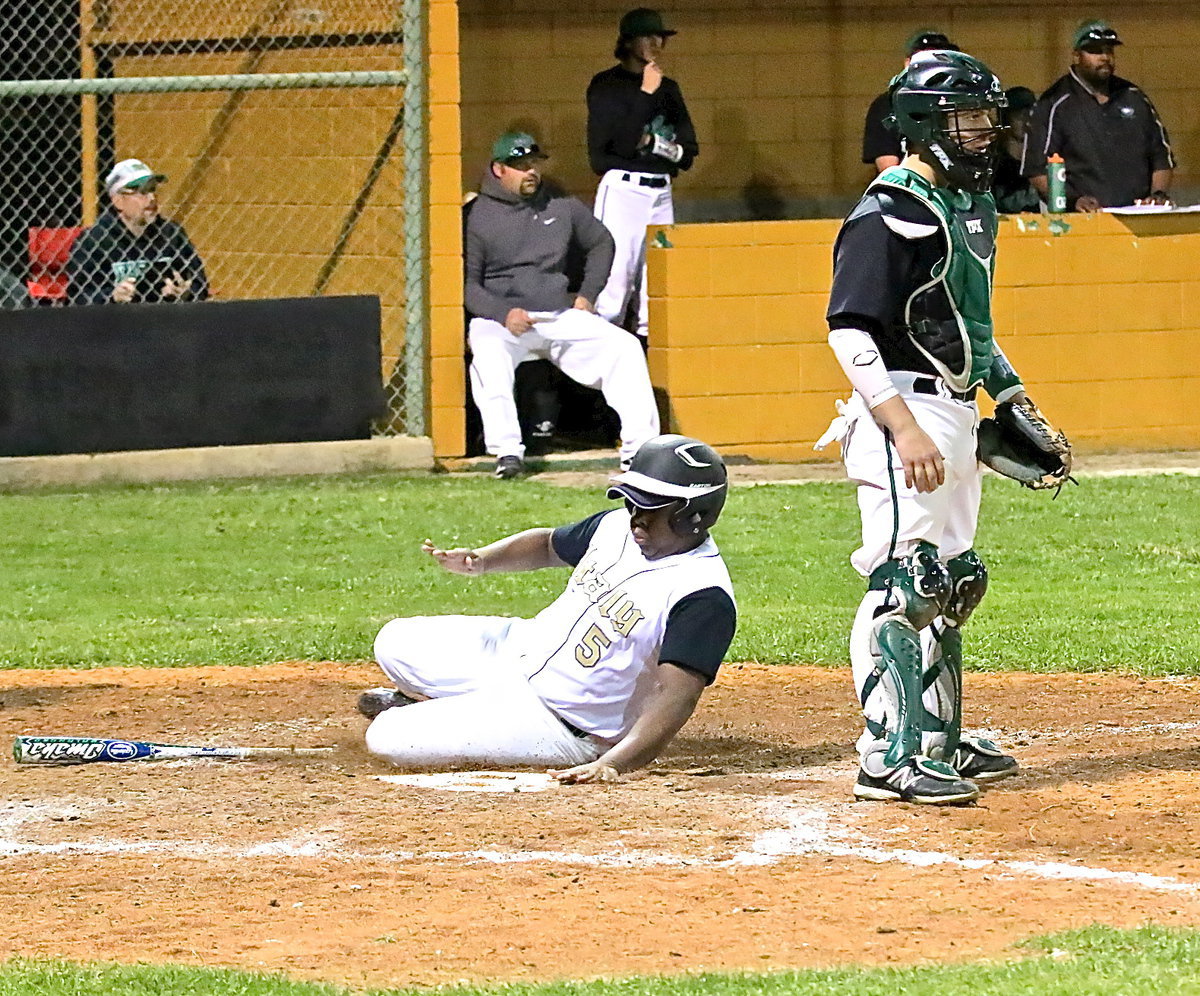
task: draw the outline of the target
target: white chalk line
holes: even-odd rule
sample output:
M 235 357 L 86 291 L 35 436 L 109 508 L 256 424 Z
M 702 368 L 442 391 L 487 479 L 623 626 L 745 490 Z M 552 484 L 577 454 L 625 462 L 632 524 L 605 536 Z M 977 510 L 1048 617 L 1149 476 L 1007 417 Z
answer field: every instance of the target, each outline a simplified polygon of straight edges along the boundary
M 814 805 L 777 799 L 762 806 L 762 815 L 778 825 L 756 834 L 747 848 L 723 859 L 617 847 L 596 853 L 488 850 L 368 851 L 344 847 L 337 837 L 339 828 L 331 826 L 248 846 L 234 846 L 191 840 L 133 841 L 95 838 L 46 844 L 13 839 L 22 826 L 55 820 L 75 822 L 104 807 L 71 799 L 56 802 L 10 806 L 0 812 L 0 859 L 35 856 L 136 856 L 193 859 L 318 859 L 337 862 L 438 863 L 512 865 L 539 864 L 611 868 L 719 868 L 771 866 L 787 860 L 815 856 L 837 857 L 879 864 L 892 863 L 917 868 L 946 866 L 973 871 L 991 871 L 1016 877 L 1127 886 L 1147 891 L 1192 895 L 1200 894 L 1200 884 L 1138 871 L 1115 870 L 1063 862 L 1042 862 L 962 856 L 940 851 L 888 847 L 843 824 L 853 821 L 852 803 Z M 825 781 L 846 776 L 841 768 L 771 773 L 770 777 Z

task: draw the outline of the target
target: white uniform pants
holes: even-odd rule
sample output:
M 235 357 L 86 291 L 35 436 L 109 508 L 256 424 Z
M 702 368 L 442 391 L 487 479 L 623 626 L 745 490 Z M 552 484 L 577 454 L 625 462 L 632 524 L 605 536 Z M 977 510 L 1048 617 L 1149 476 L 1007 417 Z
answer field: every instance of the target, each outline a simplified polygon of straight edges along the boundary
M 638 295 L 637 334 L 644 338 L 648 336 L 648 296 L 645 275 L 646 230 L 649 225 L 670 225 L 674 223 L 674 215 L 670 176 L 609 169 L 603 176 L 596 193 L 594 214 L 608 228 L 616 244 L 614 260 L 608 282 L 596 301 L 597 312 L 608 321 L 619 322 L 623 319 L 632 294 Z M 655 182 L 666 180 L 665 187 L 642 186 L 643 179 Z
M 369 752 L 398 766 L 424 768 L 460 765 L 528 765 L 568 767 L 593 761 L 600 755 L 599 743 L 573 735 L 535 693 L 515 664 L 516 656 L 508 642 L 527 620 L 503 617 L 439 616 L 394 619 L 382 628 L 374 643 L 378 663 L 401 692 L 428 700 L 386 710 L 373 720 L 365 735 Z
M 847 475 L 858 483 L 857 496 L 861 516 L 862 542 L 851 558 L 852 566 L 865 577 L 887 560 L 908 557 L 921 539 L 934 544 L 943 563 L 973 547 L 981 495 L 982 470 L 976 456 L 978 413 L 975 403 L 955 401 L 942 387 L 939 396 L 911 392 L 912 376 L 893 372 L 893 379 L 921 428 L 931 437 L 944 458 L 946 483 L 926 495 L 905 486 L 903 467 L 894 446 L 888 445 L 883 432 L 857 395 L 844 407 L 840 436 Z M 850 652 L 855 685 L 866 721 L 878 729 L 898 714 L 899 693 L 886 676 L 863 701 L 876 669 L 875 612 L 884 603 L 884 591 L 866 591 L 851 629 Z M 932 715 L 947 719 L 955 710 L 942 683 L 933 683 L 924 691 L 924 708 Z M 866 729 L 856 743 L 861 757 L 886 750 L 890 742 Z M 934 641 L 930 628 L 921 632 L 925 666 L 933 660 Z M 925 733 L 921 750 L 927 752 L 945 739 L 943 734 Z
M 579 309 L 569 309 L 535 324 L 534 328 L 520 336 L 513 336 L 504 325 L 490 319 L 472 318 L 468 333 L 472 356 L 470 374 L 474 399 L 482 417 L 486 450 L 496 456 L 525 455 L 513 390 L 516 365 L 531 355 L 546 358 L 576 382 L 601 391 L 607 403 L 617 412 L 621 425 L 621 461 L 627 464 L 642 443 L 659 434 L 659 418 L 643 350 L 636 339 L 595 314 Z

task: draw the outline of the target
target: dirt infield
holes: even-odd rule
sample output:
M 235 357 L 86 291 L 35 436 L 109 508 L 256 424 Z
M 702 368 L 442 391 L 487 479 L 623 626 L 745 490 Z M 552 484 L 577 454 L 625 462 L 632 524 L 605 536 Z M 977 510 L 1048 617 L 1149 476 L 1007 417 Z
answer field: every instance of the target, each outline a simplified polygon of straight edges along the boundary
M 1011 944 L 1029 935 L 1087 924 L 1200 924 L 1200 681 L 1101 676 L 969 675 L 967 723 L 996 732 L 1026 765 L 1024 774 L 988 791 L 976 807 L 943 809 L 849 802 L 856 718 L 848 673 L 801 667 L 727 666 L 668 758 L 651 770 L 612 786 L 555 787 L 542 791 L 470 792 L 394 784 L 364 752 L 353 697 L 376 677 L 372 665 L 288 664 L 258 668 L 0 672 L 0 734 L 59 733 L 221 744 L 334 745 L 329 760 L 128 763 L 47 769 L 0 762 L 0 859 L 3 863 L 0 955 L 227 965 L 352 984 L 389 985 L 919 961 L 1012 955 Z

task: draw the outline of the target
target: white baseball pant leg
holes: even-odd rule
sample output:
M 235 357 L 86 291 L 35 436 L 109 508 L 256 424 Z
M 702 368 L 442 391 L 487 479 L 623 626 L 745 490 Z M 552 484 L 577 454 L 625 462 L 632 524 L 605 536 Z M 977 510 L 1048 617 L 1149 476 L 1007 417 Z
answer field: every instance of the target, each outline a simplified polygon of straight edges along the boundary
M 620 420 L 621 432 L 620 459 L 627 465 L 642 443 L 659 434 L 659 418 L 644 352 L 639 342 L 627 333 L 596 314 L 579 309 L 568 309 L 551 321 L 538 323 L 537 329 L 546 344 L 547 354 L 552 362 L 568 376 L 584 386 L 600 390 L 607 404 L 615 410 Z
M 977 526 L 982 474 L 976 455 L 976 427 L 979 415 L 975 405 L 936 396 L 909 393 L 902 388 L 902 394 L 921 428 L 930 435 L 943 456 L 946 482 L 932 493 L 922 494 L 905 485 L 903 467 L 894 446 L 886 443 L 883 431 L 858 398 L 854 400 L 849 428 L 843 443 L 843 457 L 849 477 L 859 482 L 857 494 L 862 523 L 862 545 L 852 554 L 851 563 L 864 578 L 886 561 L 910 555 L 922 539 L 936 546 L 943 561 L 971 548 Z M 850 635 L 850 651 L 855 687 L 860 699 L 877 666 L 872 644 L 876 609 L 884 603 L 885 591 L 867 591 L 860 604 Z M 878 682 L 862 708 L 867 722 L 883 725 L 894 708 L 898 693 L 887 679 Z M 867 729 L 856 744 L 862 757 L 888 746 Z M 926 709 L 939 716 L 945 705 L 934 688 L 926 696 Z M 923 645 L 929 634 L 922 632 Z
M 394 619 L 383 627 L 375 640 L 375 654 L 383 669 L 401 691 L 429 699 L 386 710 L 373 720 L 366 733 L 366 746 L 372 754 L 400 767 L 433 768 L 461 765 L 530 765 L 567 767 L 595 760 L 601 752 L 594 742 L 574 736 L 535 693 L 516 665 L 508 639 L 519 632 L 525 620 L 500 617 L 444 616 Z
M 518 337 L 512 335 L 504 325 L 490 319 L 473 318 L 468 325 L 468 338 L 472 354 L 469 370 L 474 401 L 480 412 L 484 433 L 485 448 L 489 454 L 499 457 L 512 455 L 523 459 L 524 450 L 514 393 L 515 370 L 518 364 L 545 345 L 535 330 Z
M 615 241 L 615 255 L 608 282 L 596 301 L 597 313 L 607 321 L 619 323 L 623 319 L 631 297 L 635 292 L 638 296 L 638 321 L 636 331 L 641 338 L 648 337 L 648 289 L 646 283 L 646 230 L 649 225 L 672 225 L 674 221 L 671 179 L 665 175 L 609 170 L 603 176 L 597 190 L 594 208 L 594 215 L 605 224 Z M 642 178 L 654 180 L 666 178 L 666 187 L 647 187 L 640 184 Z

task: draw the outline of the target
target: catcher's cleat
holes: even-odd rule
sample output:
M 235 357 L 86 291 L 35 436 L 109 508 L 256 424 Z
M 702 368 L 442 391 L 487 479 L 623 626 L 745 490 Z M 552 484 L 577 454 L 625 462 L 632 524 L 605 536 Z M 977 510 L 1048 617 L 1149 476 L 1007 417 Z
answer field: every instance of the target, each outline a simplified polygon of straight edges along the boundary
M 960 778 L 958 773 L 947 764 L 920 755 L 909 759 L 898 767 L 880 775 L 874 775 L 860 768 L 853 792 L 855 800 L 886 801 L 898 801 L 932 805 L 953 805 L 970 803 L 978 797 L 979 789 L 973 782 Z
M 1015 758 L 1006 754 L 993 742 L 984 738 L 962 738 L 952 760 L 952 765 L 961 778 L 981 782 L 991 782 L 1019 773 L 1019 764 Z
M 520 457 L 513 455 L 506 455 L 498 458 L 493 476 L 497 479 L 512 479 L 521 475 L 524 471 L 524 464 Z
M 366 690 L 360 696 L 357 702 L 357 710 L 365 717 L 372 720 L 388 709 L 412 704 L 416 700 L 393 688 L 380 687 Z

